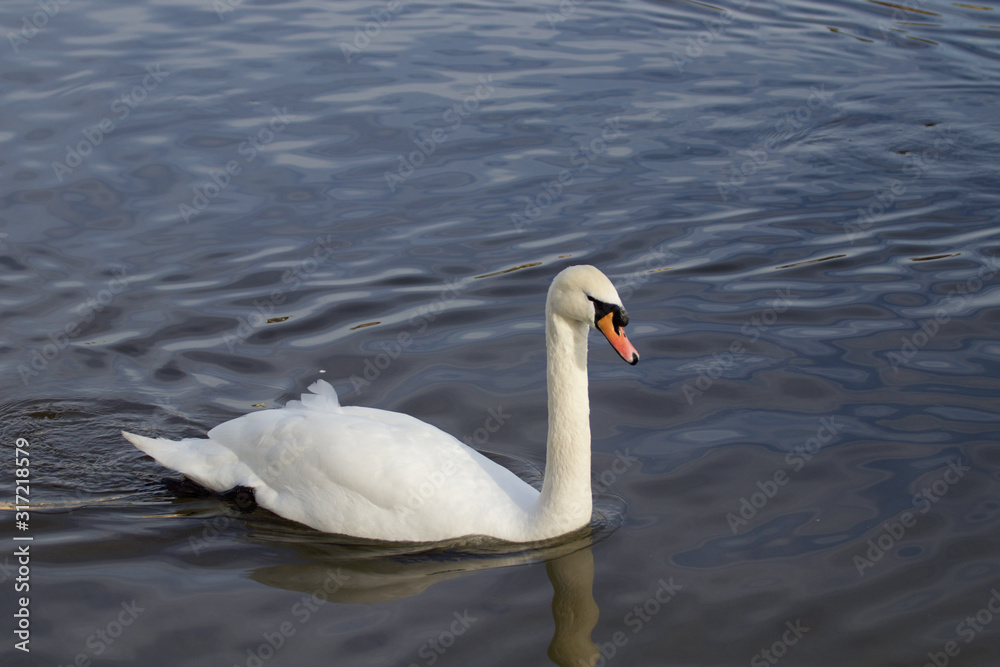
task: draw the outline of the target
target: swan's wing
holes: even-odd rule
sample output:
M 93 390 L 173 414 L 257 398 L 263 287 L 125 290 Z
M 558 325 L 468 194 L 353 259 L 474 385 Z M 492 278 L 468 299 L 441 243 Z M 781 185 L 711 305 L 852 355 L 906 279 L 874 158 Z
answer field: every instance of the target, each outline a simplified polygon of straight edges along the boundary
M 526 512 L 538 493 L 508 470 L 492 462 L 448 434 L 409 415 L 367 408 L 334 408 L 329 400 L 301 402 L 279 410 L 266 410 L 244 416 L 218 426 L 208 433 L 211 441 L 234 453 L 255 483 L 240 482 L 255 489 L 258 502 L 276 513 L 331 532 L 363 533 L 356 524 L 364 516 L 372 535 L 397 534 L 404 529 L 423 536 L 433 527 L 440 529 L 442 513 L 453 523 L 474 522 L 475 517 L 463 517 L 459 499 L 477 498 L 503 513 Z

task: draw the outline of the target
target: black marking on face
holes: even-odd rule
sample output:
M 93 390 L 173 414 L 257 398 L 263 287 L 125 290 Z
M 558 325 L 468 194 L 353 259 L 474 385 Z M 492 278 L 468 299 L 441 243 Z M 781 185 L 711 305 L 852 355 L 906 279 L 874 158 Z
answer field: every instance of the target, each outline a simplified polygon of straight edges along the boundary
M 612 322 L 616 334 L 620 334 L 620 328 L 626 326 L 629 321 L 628 314 L 624 307 L 614 304 L 606 303 L 588 295 L 588 299 L 594 304 L 595 314 L 594 322 L 596 327 L 598 322 L 611 313 L 613 314 Z

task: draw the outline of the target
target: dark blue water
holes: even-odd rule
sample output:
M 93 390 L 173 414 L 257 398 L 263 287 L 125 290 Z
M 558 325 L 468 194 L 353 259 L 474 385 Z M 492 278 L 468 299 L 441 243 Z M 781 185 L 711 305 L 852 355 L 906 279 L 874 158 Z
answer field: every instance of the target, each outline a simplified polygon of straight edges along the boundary
M 210 0 L 132 4 L 54 0 L 3 4 L 0 70 L 0 365 L 2 662 L 6 665 L 730 665 L 994 665 L 1000 657 L 1000 461 L 997 397 L 1000 371 L 1000 188 L 996 175 L 1000 8 L 991 3 L 739 2 L 338 3 Z M 119 437 L 120 429 L 182 438 L 262 406 L 281 406 L 320 376 L 337 386 L 345 403 L 410 412 L 530 472 L 545 461 L 543 301 L 550 278 L 572 263 L 596 264 L 616 282 L 632 318 L 628 332 L 643 358 L 632 368 L 595 340 L 590 362 L 596 512 L 593 533 L 532 553 L 395 550 L 331 539 L 257 510 L 247 499 L 197 496 Z M 31 481 L 28 529 L 17 529 L 18 468 Z M 484 425 L 498 409 L 510 417 L 492 433 Z M 19 573 L 18 550 L 28 545 L 28 573 Z

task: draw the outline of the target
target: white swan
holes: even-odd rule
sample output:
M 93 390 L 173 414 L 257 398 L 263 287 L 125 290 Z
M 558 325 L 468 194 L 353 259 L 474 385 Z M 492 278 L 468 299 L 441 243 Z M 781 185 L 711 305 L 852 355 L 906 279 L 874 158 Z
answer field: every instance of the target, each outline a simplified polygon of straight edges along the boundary
M 638 354 L 623 332 L 629 318 L 611 281 L 593 266 L 571 266 L 556 275 L 545 302 L 549 425 L 545 474 L 541 492 L 448 434 L 409 415 L 371 408 L 340 406 L 335 390 L 323 380 L 313 383 L 299 401 L 291 401 L 282 409 L 270 409 L 244 415 L 211 429 L 207 439 L 165 440 L 122 432 L 137 448 L 209 489 L 222 492 L 238 486 L 253 487 L 257 503 L 281 516 L 327 532 L 385 541 L 433 542 L 468 536 L 480 536 L 521 543 L 545 540 L 572 532 L 588 524 L 592 513 L 589 410 L 587 379 L 587 336 L 590 326 L 602 332 L 622 358 L 635 365 Z

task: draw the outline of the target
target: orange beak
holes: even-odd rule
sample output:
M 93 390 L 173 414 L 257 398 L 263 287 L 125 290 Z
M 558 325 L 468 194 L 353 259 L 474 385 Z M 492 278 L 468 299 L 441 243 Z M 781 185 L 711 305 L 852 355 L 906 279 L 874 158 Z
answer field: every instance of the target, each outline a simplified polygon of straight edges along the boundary
M 630 364 L 635 365 L 639 359 L 638 353 L 625 334 L 624 329 L 615 326 L 613 319 L 614 313 L 609 312 L 604 317 L 597 321 L 597 326 L 621 357 Z

